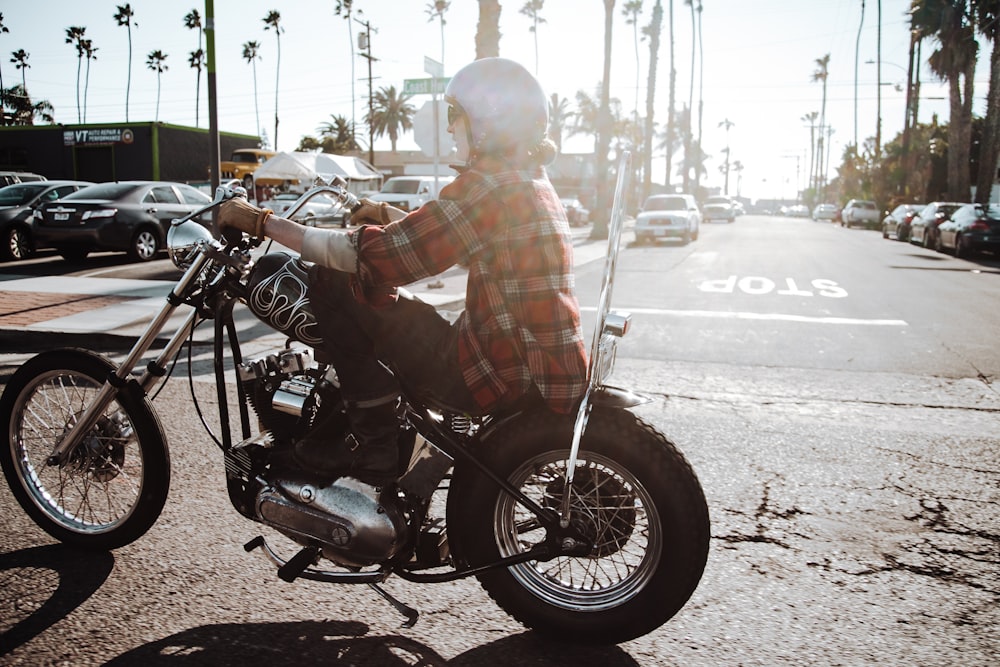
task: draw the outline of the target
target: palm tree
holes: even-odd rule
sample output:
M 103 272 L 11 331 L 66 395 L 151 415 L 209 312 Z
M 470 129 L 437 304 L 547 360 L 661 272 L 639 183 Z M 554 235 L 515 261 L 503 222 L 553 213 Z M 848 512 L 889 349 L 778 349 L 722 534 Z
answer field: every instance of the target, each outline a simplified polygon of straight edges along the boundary
M 703 12 L 703 8 L 701 0 L 699 0 L 697 8 L 697 37 L 699 54 L 698 59 L 699 81 L 698 104 L 698 118 L 697 151 L 697 155 L 704 155 L 702 147 L 703 93 L 703 85 L 704 63 L 703 51 L 702 24 L 701 18 Z M 700 190 L 700 172 L 696 170 L 695 177 L 695 184 L 696 192 Z
M 610 85 L 612 42 L 612 35 L 615 0 L 603 0 L 605 10 L 603 78 L 601 84 L 601 95 L 600 110 L 598 119 L 596 149 L 597 155 L 596 174 L 608 174 L 608 154 L 611 136 L 610 97 Z M 610 205 L 607 179 L 599 178 L 598 182 L 596 204 L 596 216 L 591 233 L 591 239 L 606 239 L 608 232 L 608 217 Z
M 439 22 L 441 45 L 441 64 L 443 69 L 445 60 L 444 35 L 444 26 L 446 22 L 444 15 L 450 7 L 450 1 L 446 0 L 434 0 L 434 2 L 427 5 L 425 10 L 429 17 L 428 22 L 432 22 L 437 18 Z
M 355 55 L 351 16 L 353 8 L 353 0 L 336 0 L 335 14 L 343 17 L 348 31 L 348 42 L 351 54 L 350 58 L 351 70 L 351 118 L 352 126 L 354 126 L 355 120 L 356 99 L 355 92 L 355 83 L 356 79 L 355 70 Z
M 11 53 L 12 57 L 10 61 L 15 64 L 15 69 L 20 69 L 22 73 L 22 88 L 26 89 L 25 70 L 30 67 L 27 61 L 30 55 L 23 48 Z
M 548 134 L 550 139 L 555 143 L 558 152 L 561 152 L 562 138 L 568 122 L 572 115 L 569 110 L 569 100 L 565 98 L 561 98 L 557 93 L 552 93 L 550 97 L 549 108 L 549 125 Z
M 674 8 L 673 0 L 669 0 L 669 37 L 670 65 L 668 111 L 668 120 L 665 139 L 666 159 L 665 186 L 670 191 L 673 153 L 677 137 L 675 118 L 676 96 L 676 74 L 674 44 Z
M 19 126 L 30 126 L 34 124 L 34 119 L 37 117 L 49 124 L 54 123 L 54 109 L 51 103 L 46 100 L 33 103 L 23 85 L 16 85 L 8 89 L 0 91 L 1 95 L 8 101 L 9 124 Z
M 650 23 L 642 29 L 644 38 L 648 37 L 650 41 L 650 57 L 647 84 L 646 113 L 644 133 L 643 164 L 643 187 L 641 192 L 643 199 L 651 193 L 652 174 L 652 144 L 654 133 L 654 106 L 660 34 L 662 26 L 662 8 L 660 0 L 656 0 Z
M 200 14 L 197 9 L 192 9 L 184 18 L 184 23 L 187 28 L 197 30 L 198 38 L 198 50 L 190 52 L 189 61 L 189 65 L 196 70 L 196 127 L 199 127 L 200 89 L 200 80 L 202 69 L 205 65 L 205 55 L 202 45 L 203 26 Z
M 955 0 L 914 0 L 910 13 L 912 27 L 921 37 L 930 36 L 937 41 L 938 47 L 927 60 L 933 73 L 949 83 L 949 118 L 947 136 L 948 149 L 947 156 L 948 195 L 952 200 L 967 201 L 970 196 L 969 156 L 970 152 L 972 117 L 973 84 L 978 46 L 974 33 L 975 29 L 965 9 L 966 2 Z
M 157 95 L 155 121 L 158 122 L 158 116 L 161 85 L 160 87 L 162 73 L 168 69 L 165 61 L 168 56 L 159 50 L 154 50 L 148 54 L 146 64 L 149 69 L 157 73 Z
M 622 13 L 626 18 L 626 25 L 633 25 L 633 32 L 636 68 L 635 85 L 635 100 L 633 112 L 638 117 L 638 103 L 640 72 L 638 20 L 643 8 L 643 4 L 642 0 L 628 0 L 623 7 Z
M 274 144 L 274 150 L 278 151 L 278 128 L 279 122 L 278 99 L 281 51 L 280 34 L 284 31 L 280 24 L 280 13 L 275 10 L 271 10 L 266 17 L 262 20 L 265 24 L 264 30 L 274 29 L 277 43 L 276 79 L 275 96 L 275 121 Z
M 984 205 L 988 202 L 997 170 L 1000 153 L 1000 10 L 995 3 L 987 0 L 973 0 L 972 4 L 977 9 L 977 23 L 979 31 L 992 43 L 992 51 L 990 59 L 990 83 L 987 96 L 986 114 L 984 120 L 983 137 L 980 147 L 979 170 L 977 176 L 975 201 Z
M 332 121 L 327 121 L 321 124 L 317 129 L 320 134 L 323 152 L 337 154 L 345 154 L 352 151 L 363 150 L 358 142 L 353 124 L 349 119 L 341 115 L 331 115 Z
M 83 101 L 83 122 L 86 123 L 87 117 L 87 111 L 89 88 L 89 80 L 90 60 L 96 60 L 96 52 L 98 48 L 93 46 L 91 39 L 84 39 L 82 44 L 87 62 L 85 78 Z
M 249 41 L 242 44 L 243 51 L 242 56 L 248 63 L 252 65 L 253 71 L 254 93 L 256 124 L 255 128 L 258 133 L 262 130 L 259 118 L 259 106 L 257 88 L 256 61 L 260 59 L 258 53 L 260 46 L 258 42 L 254 41 Z
M 694 84 L 695 78 L 697 37 L 696 32 L 696 6 L 693 0 L 685 0 L 685 5 L 690 6 L 692 34 L 691 51 L 691 66 L 689 82 L 689 97 L 687 107 L 687 125 L 684 131 L 684 142 L 685 158 L 683 164 L 689 167 L 692 163 L 687 153 L 692 153 L 693 128 L 691 111 L 694 107 Z M 685 192 L 691 192 L 691 180 L 690 171 L 686 168 L 683 180 Z
M 132 50 L 131 27 L 139 25 L 133 20 L 134 14 L 129 2 L 122 6 L 117 6 L 117 11 L 113 17 L 116 21 L 118 26 L 126 26 L 128 34 L 128 43 L 129 49 L 126 94 L 125 117 L 127 123 L 129 119 L 129 105 L 132 59 Z
M 2 69 L 0 69 L 0 125 L 6 124 L 5 105 L 5 92 L 2 79 Z M 9 29 L 3 24 L 3 14 L 0 12 L 0 34 L 5 34 L 9 33 Z
M 499 56 L 499 42 L 501 35 L 499 31 L 499 19 L 501 11 L 501 6 L 498 0 L 479 0 L 479 20 L 477 26 L 475 41 L 476 49 L 476 59 Z
M 406 131 L 412 129 L 412 120 L 416 110 L 409 102 L 411 95 L 399 94 L 394 86 L 380 88 L 374 95 L 371 115 L 366 115 L 365 122 L 369 124 L 374 135 L 378 137 L 388 135 L 391 143 L 391 151 L 396 153 L 396 145 L 401 131 Z
M 528 0 L 520 10 L 520 13 L 528 17 L 532 20 L 532 24 L 528 30 L 533 33 L 534 37 L 535 63 L 535 74 L 537 77 L 538 71 L 538 25 L 547 21 L 539 15 L 543 7 L 544 0 Z
M 82 123 L 80 96 L 80 75 L 83 57 L 85 53 L 83 46 L 85 27 L 72 26 L 66 29 L 66 34 L 65 43 L 73 44 L 77 51 L 78 59 L 78 65 L 76 81 L 76 95 L 78 115 L 78 123 Z
M 824 140 L 825 122 L 825 114 L 827 95 L 828 66 L 830 59 L 830 53 L 814 61 L 818 68 L 812 75 L 812 82 L 822 81 L 822 102 L 819 120 L 819 131 L 817 142 L 815 175 L 815 182 L 813 186 L 817 195 L 822 199 L 821 191 L 825 186 L 825 176 L 823 171 L 825 144 Z

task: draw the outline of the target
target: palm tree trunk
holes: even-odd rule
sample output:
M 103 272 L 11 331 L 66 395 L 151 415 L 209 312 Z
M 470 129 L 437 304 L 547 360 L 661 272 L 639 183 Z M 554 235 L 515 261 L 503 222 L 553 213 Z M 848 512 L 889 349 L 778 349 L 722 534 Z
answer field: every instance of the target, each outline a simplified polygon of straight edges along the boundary
M 597 201 L 595 222 L 592 227 L 591 238 L 598 239 L 607 238 L 610 207 L 607 175 L 609 171 L 608 166 L 608 154 L 610 143 L 611 124 L 610 111 L 610 91 L 612 36 L 615 0 L 604 0 L 605 12 L 604 51 L 604 59 L 598 127 L 596 152 L 597 176 Z
M 87 58 L 87 66 L 85 76 L 85 80 L 83 100 L 83 122 L 86 123 L 87 103 L 89 91 L 89 80 L 90 58 Z
M 499 41 L 501 36 L 499 30 L 499 21 L 502 8 L 498 0 L 479 0 L 479 18 L 475 40 L 476 48 L 476 59 L 499 56 Z
M 259 118 L 259 101 L 258 92 L 255 59 L 252 63 L 253 73 L 254 91 L 255 113 L 256 124 L 255 131 L 259 134 L 262 128 Z
M 990 196 L 996 177 L 1000 152 L 1000 30 L 994 36 L 992 53 L 990 63 L 990 81 L 979 161 L 979 171 L 977 177 L 976 202 L 985 205 L 989 202 Z
M 129 47 L 127 79 L 126 94 L 125 117 L 127 123 L 129 120 L 129 106 L 130 88 L 132 65 L 132 51 L 131 28 L 131 23 L 127 24 L 128 43 Z
M 702 139 L 703 135 L 702 131 L 703 115 L 703 55 L 702 22 L 701 20 L 702 12 L 699 7 L 697 19 L 698 33 L 698 45 L 699 55 L 698 59 L 699 79 L 698 106 L 698 132 L 696 145 L 699 160 L 704 160 L 704 155 L 702 149 Z M 695 171 L 695 188 L 697 192 L 700 188 L 701 166 L 700 162 Z
M 81 108 L 80 85 L 80 78 L 82 62 L 82 53 L 78 57 L 78 67 L 76 81 L 76 97 L 78 116 L 78 123 L 82 123 Z
M 660 0 L 656 0 L 649 29 L 650 41 L 650 59 L 647 82 L 646 112 L 644 138 L 644 168 L 642 196 L 643 200 L 651 194 L 652 144 L 654 124 L 654 109 L 655 89 L 661 26 L 662 22 L 662 9 Z
M 667 134 L 666 159 L 665 188 L 670 192 L 673 151 L 673 144 L 675 131 L 676 81 L 675 53 L 674 48 L 674 15 L 673 0 L 669 0 L 669 28 L 670 64 Z
M 161 81 L 161 75 L 158 71 L 157 78 L 157 92 L 156 105 L 155 122 L 158 122 L 158 116 L 160 103 Z

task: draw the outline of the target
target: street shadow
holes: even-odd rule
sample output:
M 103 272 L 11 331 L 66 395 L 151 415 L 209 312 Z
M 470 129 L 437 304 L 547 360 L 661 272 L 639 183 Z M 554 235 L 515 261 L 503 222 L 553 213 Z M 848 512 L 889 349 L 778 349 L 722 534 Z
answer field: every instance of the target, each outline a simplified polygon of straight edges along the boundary
M 598 647 L 544 641 L 532 633 L 523 633 L 472 649 L 448 661 L 430 647 L 410 638 L 397 635 L 368 635 L 369 627 L 365 623 L 342 621 L 315 622 L 228 624 L 200 626 L 136 648 L 104 663 L 105 667 L 209 665 L 223 667 L 265 664 L 274 667 L 296 667 L 311 664 L 393 667 L 417 666 L 424 667 L 481 667 L 519 665 L 566 667 L 584 665 L 601 665 L 605 667 L 638 667 L 639 663 L 618 646 Z
M 0 554 L 0 573 L 4 573 L 4 578 L 22 576 L 17 570 L 33 571 L 41 569 L 53 571 L 58 582 L 53 593 L 40 584 L 38 588 L 39 596 L 49 595 L 44 601 L 23 598 L 8 599 L 8 595 L 13 595 L 11 587 L 4 587 L 4 591 L 0 593 L 0 600 L 7 625 L 24 613 L 24 618 L 17 619 L 10 628 L 0 636 L 0 657 L 31 640 L 66 617 L 94 594 L 108 578 L 114 566 L 114 558 L 110 552 L 85 551 L 59 544 L 54 544 Z M 21 585 L 16 590 L 25 590 Z

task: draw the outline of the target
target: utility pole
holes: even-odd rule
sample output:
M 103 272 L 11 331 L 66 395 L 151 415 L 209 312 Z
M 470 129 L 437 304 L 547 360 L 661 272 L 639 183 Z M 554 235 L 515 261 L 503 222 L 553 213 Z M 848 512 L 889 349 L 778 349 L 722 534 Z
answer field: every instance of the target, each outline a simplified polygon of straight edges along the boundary
M 369 137 L 369 163 L 373 166 L 375 165 L 374 154 L 374 132 L 372 74 L 372 62 L 379 60 L 371 55 L 371 40 L 370 36 L 372 29 L 369 21 L 361 21 L 356 18 L 354 20 L 365 27 L 365 31 L 358 34 L 358 48 L 362 51 L 361 56 L 367 59 L 368 63 L 368 105 L 369 111 L 368 115 Z

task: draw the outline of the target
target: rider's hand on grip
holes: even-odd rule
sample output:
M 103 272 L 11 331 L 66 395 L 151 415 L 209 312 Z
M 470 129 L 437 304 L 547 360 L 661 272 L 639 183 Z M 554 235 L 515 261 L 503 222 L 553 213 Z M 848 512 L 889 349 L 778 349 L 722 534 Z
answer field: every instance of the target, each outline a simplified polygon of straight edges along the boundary
M 263 229 L 267 216 L 274 213 L 268 209 L 261 209 L 251 204 L 242 198 L 236 197 L 221 204 L 218 210 L 218 221 L 219 227 L 222 232 L 229 228 L 238 230 L 256 238 L 263 238 L 264 234 Z
M 376 202 L 366 198 L 360 199 L 360 205 L 357 209 L 352 211 L 351 219 L 355 224 L 367 221 L 372 224 L 381 225 L 389 224 L 392 220 L 389 214 L 390 205 L 385 202 Z

